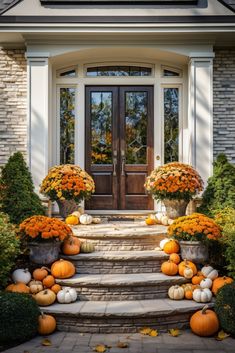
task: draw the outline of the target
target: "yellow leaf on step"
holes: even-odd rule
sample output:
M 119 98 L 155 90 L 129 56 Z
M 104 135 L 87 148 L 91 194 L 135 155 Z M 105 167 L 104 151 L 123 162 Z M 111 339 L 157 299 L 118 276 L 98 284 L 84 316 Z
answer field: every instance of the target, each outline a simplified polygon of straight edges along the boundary
M 174 337 L 178 337 L 181 333 L 179 329 L 171 329 L 168 331 L 171 336 Z
M 120 348 L 128 348 L 129 346 L 130 345 L 126 342 L 120 342 L 120 340 L 117 344 L 117 347 Z
M 159 334 L 157 330 L 151 330 L 151 333 L 150 331 L 149 336 L 153 337 L 157 337 Z
M 222 330 L 220 331 L 219 331 L 216 337 L 215 336 L 216 340 L 217 340 L 221 341 L 229 337 L 231 335 L 226 333 Z
M 50 340 L 49 339 L 45 339 L 40 343 L 44 346 L 51 346 L 52 344 Z
M 140 329 L 139 333 L 143 334 L 144 335 L 149 335 L 151 331 L 151 328 L 147 327 L 144 327 Z
M 106 352 L 106 346 L 102 344 L 101 345 L 97 345 L 94 349 L 95 352 L 102 353 Z

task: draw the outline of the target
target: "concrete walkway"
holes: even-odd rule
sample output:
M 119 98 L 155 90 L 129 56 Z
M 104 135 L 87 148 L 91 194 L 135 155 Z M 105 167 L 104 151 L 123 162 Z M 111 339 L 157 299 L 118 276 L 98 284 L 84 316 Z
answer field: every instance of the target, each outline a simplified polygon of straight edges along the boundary
M 71 352 L 76 353 L 92 353 L 97 345 L 102 344 L 107 346 L 106 353 L 181 353 L 235 353 L 235 339 L 229 338 L 222 341 L 218 341 L 213 338 L 201 338 L 194 335 L 188 330 L 182 330 L 180 336 L 176 337 L 172 337 L 167 333 L 160 333 L 158 337 L 154 337 L 144 336 L 140 334 L 107 334 L 103 335 L 99 334 L 89 334 L 73 333 L 57 332 L 47 337 L 51 341 L 51 346 L 43 346 L 42 343 L 45 337 L 38 336 L 30 341 L 16 347 L 9 349 L 3 352 L 10 353 L 67 353 Z M 127 348 L 117 348 L 118 341 L 129 344 Z

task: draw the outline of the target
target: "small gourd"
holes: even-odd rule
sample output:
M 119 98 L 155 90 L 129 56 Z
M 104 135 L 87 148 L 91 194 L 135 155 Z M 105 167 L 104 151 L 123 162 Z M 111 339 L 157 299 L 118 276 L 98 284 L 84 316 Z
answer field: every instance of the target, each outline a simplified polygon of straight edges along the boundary
M 191 279 L 193 276 L 193 270 L 188 266 L 186 266 L 184 270 L 183 275 L 186 279 Z
M 49 288 L 50 288 L 55 284 L 55 280 L 54 276 L 50 275 L 49 275 L 45 277 L 42 282 L 44 286 L 44 287 Z
M 180 286 L 184 289 L 184 293 L 186 293 L 186 291 L 193 291 L 193 287 L 191 283 L 187 283 Z
M 174 262 L 174 263 L 178 265 L 180 263 L 181 259 L 179 255 L 180 254 L 173 253 L 171 254 L 170 255 L 169 259 Z
M 196 285 L 200 284 L 201 281 L 205 278 L 202 274 L 198 273 L 196 275 L 192 277 L 192 283 Z
M 30 281 L 29 285 L 30 291 L 32 294 L 35 294 L 43 290 L 43 285 L 41 281 L 31 280 L 33 281 Z
M 209 288 L 202 289 L 202 288 L 200 289 L 195 289 L 193 292 L 193 300 L 199 303 L 202 302 L 200 303 L 210 302 L 212 298 L 212 293 Z
M 72 215 L 77 217 L 79 219 L 81 215 L 82 214 L 78 211 L 74 211 L 72 214 Z
M 151 226 L 152 225 L 156 225 L 157 223 L 156 219 L 154 219 L 150 217 L 146 218 L 145 221 L 146 225 Z
M 100 224 L 101 222 L 101 218 L 99 217 L 93 217 L 92 222 L 92 223 L 96 224 Z
M 92 222 L 92 216 L 87 214 L 82 214 L 79 219 L 81 224 L 84 225 L 90 225 Z
M 212 280 L 209 278 L 204 278 L 200 283 L 200 287 L 204 289 L 205 288 L 211 288 L 212 286 Z
M 95 247 L 93 243 L 85 241 L 83 242 L 81 242 L 81 246 L 80 249 L 81 253 L 91 253 L 95 251 Z
M 12 278 L 13 282 L 18 283 L 18 282 L 22 283 L 27 284 L 29 283 L 31 279 L 31 275 L 28 269 L 16 269 L 12 274 Z
M 78 225 L 79 223 L 79 218 L 76 216 L 72 214 L 68 216 L 67 216 L 65 220 L 65 223 L 68 225 Z
M 54 284 L 50 289 L 56 294 L 63 288 L 58 284 Z
M 77 297 L 77 293 L 75 288 L 65 287 L 57 293 L 57 299 L 59 303 L 63 303 L 68 304 L 73 302 L 76 301 Z
M 170 299 L 176 300 L 180 300 L 184 298 L 184 289 L 178 285 L 173 285 L 175 286 L 171 286 L 168 291 L 168 295 Z
M 212 280 L 213 280 L 218 277 L 218 271 L 213 268 L 212 266 L 208 265 L 204 266 L 201 270 L 202 274 L 206 277 L 211 279 Z
M 190 290 L 185 291 L 185 299 L 190 300 L 194 299 L 193 298 L 193 293 L 192 289 Z

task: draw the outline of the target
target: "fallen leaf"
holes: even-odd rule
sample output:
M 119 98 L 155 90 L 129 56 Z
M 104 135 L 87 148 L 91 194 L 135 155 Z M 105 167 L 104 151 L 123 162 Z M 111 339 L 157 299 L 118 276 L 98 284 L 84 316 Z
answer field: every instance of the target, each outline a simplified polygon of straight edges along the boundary
M 51 346 L 52 344 L 50 340 L 49 339 L 45 339 L 40 343 L 44 346 Z
M 130 345 L 126 342 L 120 342 L 120 340 L 117 344 L 117 347 L 120 348 L 128 348 L 129 346 Z
M 140 329 L 139 333 L 143 334 L 144 335 L 149 335 L 150 331 L 151 333 L 151 328 L 147 327 L 144 327 Z
M 171 329 L 168 331 L 171 336 L 174 337 L 179 337 L 177 336 L 181 335 L 181 333 L 179 329 Z
M 101 344 L 102 345 L 98 345 L 93 349 L 95 352 L 102 353 L 106 352 L 106 348 L 107 348 L 105 345 Z
M 151 330 L 151 333 L 150 331 L 149 336 L 153 337 L 157 337 L 159 334 L 157 330 Z
M 222 330 L 221 331 L 220 330 L 215 338 L 217 340 L 221 341 L 229 337 L 231 335 L 226 333 Z

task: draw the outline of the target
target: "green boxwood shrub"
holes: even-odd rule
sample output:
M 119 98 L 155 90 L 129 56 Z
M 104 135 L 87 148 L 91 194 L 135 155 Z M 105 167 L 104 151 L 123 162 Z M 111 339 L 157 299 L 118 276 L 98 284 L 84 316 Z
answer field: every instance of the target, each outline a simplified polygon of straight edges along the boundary
M 219 318 L 220 323 L 221 327 L 226 333 L 230 333 L 233 336 L 235 336 L 235 284 L 233 281 L 233 283 L 225 285 L 219 290 L 217 295 L 216 298 L 215 306 L 215 310 Z
M 15 263 L 15 259 L 20 252 L 20 241 L 16 237 L 15 227 L 9 223 L 9 217 L 1 212 L 0 214 L 0 288 L 3 288 L 7 284 L 10 272 Z
M 218 155 L 216 160 L 213 164 L 213 176 L 208 179 L 208 184 L 203 194 L 201 206 L 198 208 L 198 212 L 200 212 L 212 217 L 213 210 L 220 210 L 226 207 L 231 207 L 235 208 L 235 167 L 233 164 L 229 163 L 227 157 L 223 154 Z
M 18 293 L 0 292 L 0 344 L 4 345 L 20 343 L 30 339 L 37 334 L 38 321 L 38 317 L 40 313 L 38 306 L 36 302 L 30 295 Z
M 2 211 L 8 214 L 12 223 L 17 224 L 21 223 L 25 219 L 33 215 L 44 215 L 44 209 L 38 196 L 34 191 L 34 188 L 31 174 L 27 166 L 22 154 L 20 152 L 16 152 L 15 154 L 11 156 L 6 164 L 2 169 L 0 183 L 0 207 Z

